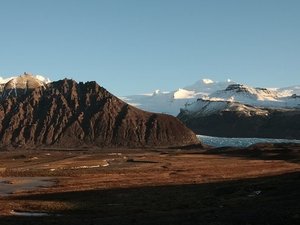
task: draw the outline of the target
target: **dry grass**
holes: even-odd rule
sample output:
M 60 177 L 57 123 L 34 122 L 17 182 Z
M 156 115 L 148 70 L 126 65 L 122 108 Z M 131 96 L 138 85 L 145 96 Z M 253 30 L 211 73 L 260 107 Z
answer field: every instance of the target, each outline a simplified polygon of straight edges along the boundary
M 1 224 L 16 224 L 20 221 L 25 224 L 127 224 L 235 224 L 242 223 L 242 218 L 246 218 L 249 224 L 283 224 L 298 222 L 300 217 L 295 208 L 299 203 L 299 181 L 300 165 L 293 160 L 289 160 L 285 157 L 269 158 L 237 154 L 209 154 L 196 151 L 125 151 L 112 150 L 100 152 L 68 152 L 52 151 L 8 152 L 0 154 L 1 169 L 0 173 L 2 177 L 9 176 L 40 176 L 51 177 L 57 181 L 55 187 L 41 188 L 27 192 L 17 193 L 8 197 L 0 197 L 0 206 Z M 60 217 L 51 217 L 30 219 L 23 217 L 15 217 L 10 215 L 11 210 L 48 212 L 54 215 L 60 214 Z M 255 223 L 255 219 L 261 222 Z

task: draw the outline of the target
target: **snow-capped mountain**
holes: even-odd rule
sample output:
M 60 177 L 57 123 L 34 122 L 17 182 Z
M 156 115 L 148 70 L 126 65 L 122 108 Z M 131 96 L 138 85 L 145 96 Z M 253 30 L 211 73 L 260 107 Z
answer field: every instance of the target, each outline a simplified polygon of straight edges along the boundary
M 180 113 L 177 117 L 188 127 L 196 133 L 205 135 L 233 137 L 262 137 L 296 139 L 300 138 L 299 124 L 300 112 L 300 96 L 296 94 L 298 90 L 294 87 L 278 89 L 255 88 L 240 84 L 231 84 L 225 89 L 216 91 L 205 97 L 200 98 L 191 104 L 186 105 L 181 109 Z
M 191 104 L 185 106 L 183 110 L 193 112 L 197 112 L 197 115 L 201 115 L 205 116 L 209 113 L 217 113 L 223 110 L 237 110 L 239 107 L 239 112 L 246 108 L 246 106 L 250 106 L 258 108 L 272 108 L 276 109 L 287 108 L 300 108 L 300 97 L 291 90 L 291 88 L 289 92 L 284 89 L 280 90 L 282 91 L 271 90 L 264 88 L 255 88 L 248 86 L 240 84 L 231 84 L 224 90 L 220 90 L 213 93 L 206 97 L 200 98 L 195 102 Z M 240 105 L 237 107 L 232 108 L 233 103 Z
M 167 92 L 162 92 L 157 90 L 151 94 L 145 94 L 122 97 L 123 100 L 132 105 L 147 111 L 149 111 L 170 114 L 176 116 L 179 114 L 181 108 L 188 110 L 192 107 L 193 104 L 199 105 L 198 99 L 203 99 L 207 101 L 218 102 L 234 102 L 257 107 L 288 108 L 300 107 L 300 86 L 295 86 L 284 88 L 274 88 L 270 89 L 264 88 L 254 88 L 246 85 L 238 84 L 230 80 L 223 82 L 215 82 L 209 79 L 203 79 L 191 85 L 181 88 L 175 91 Z M 211 104 L 215 106 L 215 103 Z M 195 107 L 199 109 L 199 106 Z
M 50 79 L 45 77 L 41 75 L 34 75 L 24 72 L 23 76 L 24 75 L 31 75 L 38 79 L 39 80 L 45 83 L 50 83 L 51 81 Z M 19 76 L 19 75 L 15 76 L 9 77 L 6 78 L 0 77 L 0 86 L 1 84 L 5 84 L 9 81 Z
M 193 103 L 198 99 L 208 95 L 218 90 L 225 89 L 229 85 L 235 83 L 229 80 L 225 82 L 215 82 L 209 79 L 203 79 L 189 86 L 184 87 L 174 91 L 168 92 L 163 92 L 159 90 L 155 91 L 151 94 L 131 95 L 131 96 L 122 97 L 123 100 L 132 105 L 144 110 L 154 112 L 170 114 L 176 116 L 179 114 L 181 108 Z
M 4 97 L 12 95 L 16 96 L 20 93 L 26 93 L 28 89 L 33 89 L 37 87 L 44 86 L 48 83 L 51 82 L 49 78 L 46 78 L 40 75 L 35 75 L 29 74 L 25 72 L 23 75 L 10 77 L 8 78 L 4 78 L 0 77 L 0 92 L 2 97 Z

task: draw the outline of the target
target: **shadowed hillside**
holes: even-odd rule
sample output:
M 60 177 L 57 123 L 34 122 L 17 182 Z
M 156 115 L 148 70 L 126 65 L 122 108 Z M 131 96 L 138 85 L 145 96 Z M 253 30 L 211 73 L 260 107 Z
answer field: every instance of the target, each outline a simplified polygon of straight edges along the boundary
M 187 128 L 177 119 L 171 116 L 146 112 L 130 106 L 111 94 L 95 82 L 78 83 L 73 80 L 68 80 L 63 80 L 23 90 L 24 87 L 14 83 L 6 86 L 4 90 L 0 104 L 0 141 L 2 146 L 27 147 L 34 147 L 44 145 L 53 145 L 63 147 L 89 146 L 124 147 L 163 146 L 186 145 L 193 144 L 199 142 L 194 133 Z M 27 76 L 28 79 L 33 77 Z

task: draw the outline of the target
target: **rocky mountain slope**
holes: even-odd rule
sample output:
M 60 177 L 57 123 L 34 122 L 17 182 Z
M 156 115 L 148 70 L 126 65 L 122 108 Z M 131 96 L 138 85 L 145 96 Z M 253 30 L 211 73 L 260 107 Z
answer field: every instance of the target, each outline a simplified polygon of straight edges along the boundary
M 207 108 L 202 108 L 201 110 L 193 112 L 182 110 L 178 117 L 183 122 L 196 133 L 210 136 L 229 137 L 246 137 L 269 138 L 298 139 L 300 140 L 300 110 L 294 109 L 281 109 L 259 108 L 238 103 L 224 102 L 206 102 Z M 216 107 L 215 104 L 219 104 L 219 108 Z M 209 110 L 210 107 L 215 110 Z
M 300 97 L 295 94 L 288 96 L 283 95 L 282 92 L 260 88 L 254 88 L 238 84 L 232 84 L 225 89 L 213 93 L 205 98 L 201 98 L 182 109 L 178 117 L 183 122 L 196 133 L 205 135 L 229 137 L 258 137 L 277 138 L 300 139 Z
M 29 147 L 47 146 L 68 147 L 88 146 L 111 147 L 136 147 L 159 146 L 174 146 L 200 143 L 194 133 L 183 125 L 178 119 L 167 115 L 146 112 L 129 105 L 111 94 L 95 82 L 79 83 L 67 79 L 49 83 L 42 82 L 30 75 L 24 75 L 8 82 L 4 87 L 0 104 L 0 144 L 2 147 L 6 146 Z

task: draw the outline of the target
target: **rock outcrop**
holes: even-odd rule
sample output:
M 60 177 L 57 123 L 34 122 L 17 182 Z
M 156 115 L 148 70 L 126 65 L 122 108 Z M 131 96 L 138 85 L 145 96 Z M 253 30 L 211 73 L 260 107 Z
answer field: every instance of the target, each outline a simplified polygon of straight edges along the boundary
M 18 78 L 19 80 L 9 82 L 5 85 L 0 104 L 0 145 L 5 146 L 32 147 L 45 146 L 70 147 L 87 146 L 110 147 L 136 147 L 159 146 L 179 146 L 199 143 L 195 134 L 176 118 L 168 115 L 145 112 L 127 104 L 111 94 L 95 82 L 79 83 L 67 79 L 54 82 L 48 84 L 40 83 L 31 79 L 27 74 Z M 23 87 L 18 84 L 23 82 Z

